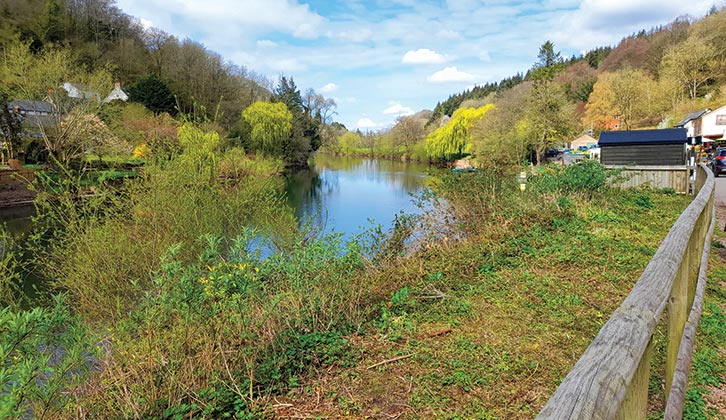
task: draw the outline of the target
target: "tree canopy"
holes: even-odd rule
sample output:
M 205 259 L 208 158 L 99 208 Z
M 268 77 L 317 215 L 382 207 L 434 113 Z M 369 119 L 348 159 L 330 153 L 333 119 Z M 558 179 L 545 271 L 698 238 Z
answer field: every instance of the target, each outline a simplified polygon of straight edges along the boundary
M 492 104 L 476 108 L 462 108 L 455 111 L 448 123 L 442 127 L 434 131 L 427 136 L 425 145 L 427 154 L 430 158 L 439 159 L 450 160 L 461 156 L 468 151 L 472 139 L 471 134 L 471 130 L 475 123 L 481 119 L 486 113 L 493 109 Z
M 243 111 L 242 116 L 247 123 L 251 126 L 250 138 L 252 143 L 253 150 L 259 151 L 270 156 L 279 157 L 284 157 L 289 145 L 293 120 L 293 116 L 285 104 L 281 102 L 273 103 L 258 101 L 251 105 Z

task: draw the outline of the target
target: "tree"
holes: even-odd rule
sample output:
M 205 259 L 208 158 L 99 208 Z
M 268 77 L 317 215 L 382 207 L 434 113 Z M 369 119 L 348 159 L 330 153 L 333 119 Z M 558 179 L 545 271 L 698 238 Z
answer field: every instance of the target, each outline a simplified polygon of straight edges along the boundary
M 621 122 L 625 129 L 630 129 L 637 125 L 642 119 L 648 116 L 649 105 L 647 101 L 648 97 L 647 93 L 654 85 L 654 80 L 647 75 L 641 70 L 637 70 L 626 68 L 613 73 L 610 82 L 614 97 L 614 105 L 618 109 Z
M 534 65 L 528 77 L 533 80 L 540 80 L 545 79 L 550 80 L 564 68 L 560 52 L 559 51 L 555 52 L 553 43 L 548 40 L 540 47 L 538 55 L 538 60 Z
M 502 167 L 508 168 L 521 162 L 529 157 L 531 149 L 531 143 L 522 129 L 528 102 L 532 86 L 532 82 L 527 82 L 502 93 L 495 100 L 494 108 L 490 111 L 477 123 L 472 127 L 472 142 L 477 161 L 487 167 L 497 168 Z
M 575 132 L 574 113 L 574 106 L 567 100 L 564 89 L 558 84 L 545 80 L 539 80 L 533 84 L 526 110 L 525 123 L 525 128 L 528 133 L 536 158 L 536 163 L 540 165 L 545 150 L 554 145 L 565 142 Z
M 0 138 L 2 142 L 2 149 L 6 150 L 1 156 L 3 164 L 8 159 L 15 158 L 20 145 L 20 137 L 22 118 L 20 115 L 15 114 L 14 110 L 9 110 L 6 105 L 9 99 L 7 95 L 3 91 L 0 87 L 0 116 Z
M 251 129 L 250 137 L 253 148 L 271 156 L 280 157 L 284 157 L 288 151 L 290 140 L 290 132 L 292 128 L 293 116 L 284 103 L 276 103 L 262 102 L 258 101 L 251 105 L 243 111 L 242 116 L 245 121 L 250 125 Z
M 642 71 L 628 68 L 611 73 L 602 73 L 598 78 L 586 108 L 584 122 L 599 130 L 608 129 L 614 116 L 618 116 L 622 128 L 630 129 L 636 126 L 645 119 L 659 113 L 664 99 L 663 95 L 655 95 L 659 90 L 655 81 Z
M 342 153 L 351 153 L 357 148 L 361 146 L 363 140 L 361 134 L 358 132 L 347 131 L 343 134 L 342 134 L 338 140 Z
M 650 48 L 650 41 L 644 37 L 628 37 L 621 41 L 619 45 L 609 53 L 605 59 L 601 63 L 597 70 L 608 72 L 614 72 L 621 69 L 628 68 L 640 69 L 644 67 L 648 60 Z
M 614 116 L 619 115 L 619 111 L 615 105 L 615 98 L 608 77 L 609 73 L 604 73 L 594 85 L 593 90 L 585 107 L 585 116 L 583 119 L 584 124 L 598 131 L 601 131 L 609 129 Z
M 292 127 L 290 134 L 290 138 L 285 151 L 284 160 L 291 166 L 303 167 L 307 166 L 307 161 L 311 153 L 319 148 L 321 144 L 321 138 L 320 134 L 322 122 L 311 114 L 313 108 L 309 107 L 306 108 L 302 96 L 293 79 L 282 76 L 273 91 L 272 101 L 284 103 L 293 116 Z
M 689 37 L 687 40 L 670 48 L 664 55 L 661 66 L 661 72 L 664 77 L 670 78 L 678 82 L 686 91 L 691 99 L 695 99 L 698 95 L 702 86 L 706 85 L 712 81 L 719 75 L 716 56 L 713 48 L 707 44 L 704 40 L 696 37 Z
M 461 108 L 455 111 L 448 123 L 442 127 L 434 131 L 427 136 L 425 146 L 426 152 L 429 157 L 434 159 L 453 160 L 463 155 L 468 149 L 471 143 L 471 130 L 474 124 L 478 121 L 489 111 L 494 107 L 490 104 L 479 108 Z
M 166 84 L 154 75 L 150 75 L 140 80 L 128 89 L 129 99 L 131 101 L 140 103 L 153 112 L 158 113 L 166 112 L 173 116 L 176 112 L 175 101 L 174 96 Z
M 405 153 L 410 153 L 412 147 L 417 143 L 425 139 L 426 132 L 425 128 L 426 120 L 412 116 L 402 116 L 397 119 L 396 125 L 392 128 L 391 133 L 394 145 L 405 148 Z
M 597 71 L 591 67 L 584 61 L 581 61 L 568 67 L 554 79 L 556 82 L 564 87 L 567 97 L 572 101 L 576 101 L 587 102 L 589 97 L 593 90 L 593 86 L 597 79 Z
M 28 125 L 34 125 L 40 136 L 51 163 L 62 169 L 67 170 L 70 162 L 95 149 L 104 148 L 104 142 L 111 144 L 117 142 L 113 137 L 104 135 L 105 126 L 94 116 L 102 104 L 93 97 L 84 99 L 70 98 L 63 90 L 56 87 L 69 80 L 84 86 L 89 92 L 101 92 L 112 86 L 110 73 L 103 67 L 89 74 L 74 65 L 69 51 L 64 49 L 42 51 L 34 55 L 30 50 L 30 44 L 17 44 L 4 49 L 0 63 L 0 79 L 6 82 L 2 88 L 8 96 L 38 100 L 47 99 L 52 105 L 53 112 L 46 118 L 35 117 L 24 123 Z

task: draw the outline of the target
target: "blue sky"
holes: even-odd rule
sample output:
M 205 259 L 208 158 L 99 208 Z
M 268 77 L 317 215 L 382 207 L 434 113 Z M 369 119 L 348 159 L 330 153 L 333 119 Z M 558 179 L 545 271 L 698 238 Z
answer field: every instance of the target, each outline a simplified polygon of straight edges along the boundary
M 293 77 L 301 91 L 311 88 L 337 102 L 336 118 L 350 129 L 377 130 L 391 125 L 397 117 L 434 107 L 437 102 L 474 85 L 497 81 L 528 69 L 535 63 L 539 45 L 550 39 L 565 57 L 600 46 L 616 45 L 624 36 L 670 22 L 682 14 L 701 18 L 709 9 L 715 0 L 608 0 L 551 0 L 529 1 L 503 0 L 454 0 L 442 1 L 414 0 L 365 1 L 361 0 L 316 1 L 273 0 L 116 0 L 118 7 L 147 26 L 157 27 L 181 39 L 190 38 L 203 44 L 232 62 L 273 80 L 284 74 Z

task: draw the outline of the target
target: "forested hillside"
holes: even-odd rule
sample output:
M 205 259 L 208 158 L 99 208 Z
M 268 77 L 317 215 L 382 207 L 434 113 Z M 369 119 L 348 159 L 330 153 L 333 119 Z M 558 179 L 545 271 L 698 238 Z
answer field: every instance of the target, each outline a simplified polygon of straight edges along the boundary
M 110 132 L 101 137 L 127 144 L 120 149 L 153 150 L 160 143 L 176 142 L 173 128 L 174 120 L 162 118 L 165 114 L 179 121 L 188 120 L 211 123 L 232 145 L 281 159 L 291 166 L 305 166 L 309 155 L 317 149 L 327 134 L 335 103 L 310 89 L 301 92 L 291 76 L 282 76 L 274 83 L 241 66 L 236 65 L 192 39 L 181 40 L 156 28 L 144 28 L 137 19 L 122 12 L 111 0 L 3 0 L 0 4 L 0 96 L 3 102 L 13 100 L 48 100 L 57 104 L 65 99 L 60 86 L 69 83 L 102 99 L 117 81 L 128 94 L 129 102 L 143 104 L 142 110 L 118 103 L 104 104 L 95 103 L 73 104 L 76 114 L 93 115 L 101 119 Z M 6 129 L 2 130 L 5 143 L 12 146 L 5 154 L 12 159 L 18 152 L 36 156 L 35 146 L 12 126 L 12 118 L 6 113 L 0 120 Z M 263 108 L 277 113 L 249 113 L 243 119 L 242 112 L 257 101 L 283 103 L 286 109 Z M 275 123 L 277 147 L 269 148 L 258 127 L 268 126 Z M 44 137 L 45 143 L 51 143 L 66 134 L 52 133 L 58 124 L 41 128 L 49 134 Z M 55 121 L 68 121 L 67 112 L 58 110 Z M 47 144 L 44 153 L 60 152 Z M 172 133 L 160 140 L 158 132 Z M 285 122 L 289 112 L 291 120 L 288 128 Z
M 726 10 L 713 8 L 705 18 L 679 17 L 669 24 L 636 33 L 624 38 L 615 47 L 601 46 L 579 56 L 564 59 L 550 40 L 543 43 L 536 61 L 524 75 L 519 74 L 458 93 L 439 103 L 412 140 L 411 126 L 421 125 L 420 115 L 401 118 L 391 130 L 385 130 L 372 140 L 360 135 L 356 145 L 361 149 L 384 155 L 397 156 L 401 155 L 422 159 L 448 160 L 471 154 L 481 165 L 506 167 L 530 159 L 538 163 L 545 148 L 564 145 L 581 134 L 588 132 L 596 136 L 603 130 L 671 127 L 688 113 L 705 108 L 716 108 L 725 104 L 726 34 L 723 30 L 726 20 Z M 455 112 L 463 108 L 479 108 L 492 103 L 492 110 L 456 130 Z M 345 142 L 351 150 L 349 137 Z

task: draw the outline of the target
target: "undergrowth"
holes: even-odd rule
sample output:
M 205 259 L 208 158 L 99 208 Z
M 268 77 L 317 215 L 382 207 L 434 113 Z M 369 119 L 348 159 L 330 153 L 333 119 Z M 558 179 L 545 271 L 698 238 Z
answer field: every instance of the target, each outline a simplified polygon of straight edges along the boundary
M 186 130 L 186 135 L 207 145 L 182 159 L 183 169 L 172 162 L 139 180 L 121 194 L 108 196 L 104 212 L 101 200 L 85 210 L 69 201 L 50 213 L 69 236 L 51 230 L 38 238 L 61 238 L 50 248 L 47 269 L 61 289 L 68 290 L 79 316 L 92 326 L 104 352 L 95 357 L 96 370 L 80 391 L 65 396 L 72 400 L 58 407 L 59 417 L 73 417 L 79 408 L 95 417 L 164 419 L 289 417 L 532 418 L 631 287 L 689 199 L 662 191 L 611 189 L 606 182 L 613 174 L 592 163 L 572 168 L 547 168 L 531 177 L 526 191 L 520 192 L 514 177 L 487 173 L 447 174 L 431 179 L 432 192 L 421 198 L 439 202 L 438 208 L 420 218 L 402 217 L 391 233 L 377 229 L 344 243 L 339 235 L 321 236 L 295 233 L 288 212 L 280 207 L 268 184 L 236 177 L 250 168 L 239 150 L 228 157 L 222 179 L 217 168 L 224 159 L 214 150 L 215 136 Z M 277 252 L 264 256 L 260 236 Z

